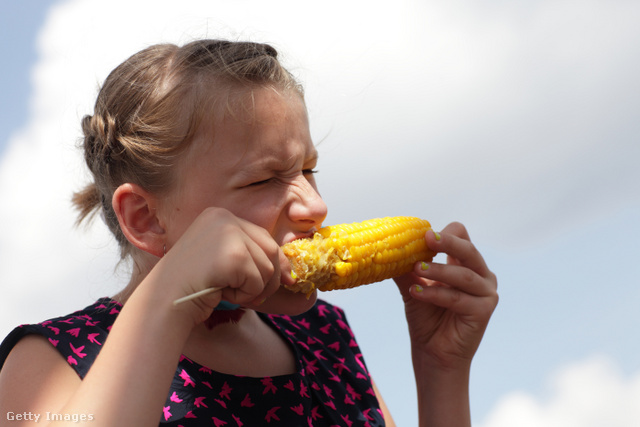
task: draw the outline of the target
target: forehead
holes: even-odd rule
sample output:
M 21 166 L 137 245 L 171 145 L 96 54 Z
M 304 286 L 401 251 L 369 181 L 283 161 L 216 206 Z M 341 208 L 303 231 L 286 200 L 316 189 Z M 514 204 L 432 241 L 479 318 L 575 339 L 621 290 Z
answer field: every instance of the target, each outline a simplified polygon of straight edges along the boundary
M 310 135 L 306 106 L 300 94 L 292 90 L 279 91 L 269 88 L 262 88 L 235 96 L 234 102 L 226 102 L 225 111 L 220 111 L 208 120 L 204 120 L 196 135 L 190 157 L 195 160 L 204 156 L 218 168 L 229 171 L 237 169 L 248 162 L 256 166 L 268 165 L 273 163 L 294 162 L 301 157 L 310 158 L 318 157 Z

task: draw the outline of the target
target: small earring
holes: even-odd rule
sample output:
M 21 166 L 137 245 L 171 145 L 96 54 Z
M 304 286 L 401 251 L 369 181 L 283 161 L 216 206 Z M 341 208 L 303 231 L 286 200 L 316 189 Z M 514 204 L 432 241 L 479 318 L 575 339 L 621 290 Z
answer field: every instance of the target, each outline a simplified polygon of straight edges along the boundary
M 163 244 L 163 256 L 166 255 L 166 244 Z

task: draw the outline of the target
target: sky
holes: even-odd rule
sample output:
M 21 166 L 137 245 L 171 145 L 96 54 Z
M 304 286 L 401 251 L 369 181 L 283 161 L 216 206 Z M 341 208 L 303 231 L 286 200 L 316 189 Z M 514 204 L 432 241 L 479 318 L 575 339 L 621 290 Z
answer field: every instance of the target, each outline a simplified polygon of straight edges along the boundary
M 81 116 L 90 114 L 97 89 L 110 70 L 136 51 L 156 42 L 184 43 L 204 36 L 269 42 L 279 49 L 286 65 L 305 85 L 312 132 L 320 153 L 318 184 L 330 210 L 325 224 L 359 221 L 380 216 L 413 215 L 428 219 L 437 230 L 452 221 L 463 221 L 499 281 L 500 301 L 472 366 L 471 399 L 475 427 L 581 426 L 637 427 L 640 416 L 640 340 L 638 336 L 640 291 L 640 103 L 640 3 L 629 0 L 452 1 L 408 0 L 389 2 L 327 0 L 318 4 L 283 1 L 144 0 L 135 2 L 85 0 L 5 2 L 0 20 L 2 65 L 0 92 L 0 337 L 20 323 L 36 322 L 83 307 L 99 297 L 115 293 L 127 280 L 128 265 L 118 262 L 118 250 L 101 222 L 76 229 L 69 196 L 88 181 L 78 148 Z M 415 390 L 402 302 L 392 281 L 349 290 L 325 293 L 320 296 L 343 307 L 362 347 L 368 366 L 399 426 L 417 425 Z

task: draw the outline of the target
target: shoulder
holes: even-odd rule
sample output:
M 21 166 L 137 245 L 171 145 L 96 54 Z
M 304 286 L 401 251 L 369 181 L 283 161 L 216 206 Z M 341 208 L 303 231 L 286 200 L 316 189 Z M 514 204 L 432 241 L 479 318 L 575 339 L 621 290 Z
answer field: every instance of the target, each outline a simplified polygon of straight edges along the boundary
M 40 335 L 30 334 L 21 338 L 9 352 L 1 371 L 0 372 L 0 378 L 6 379 L 9 372 L 19 373 L 18 376 L 24 376 L 26 373 L 32 377 L 40 377 L 53 371 L 57 371 L 59 367 L 64 366 L 66 372 L 73 373 L 66 365 L 64 358 L 55 349 L 45 337 Z
M 19 412 L 17 409 L 33 412 L 36 408 L 32 405 L 44 404 L 47 408 L 39 408 L 49 410 L 61 406 L 66 398 L 79 386 L 81 380 L 44 336 L 31 334 L 20 339 L 10 351 L 0 373 L 0 410 Z M 55 393 L 47 392 L 55 388 Z
M 23 340 L 28 343 L 37 342 L 44 345 L 66 361 L 77 373 L 81 378 L 85 375 L 99 352 L 119 311 L 120 306 L 112 300 L 104 298 L 91 305 L 68 315 L 50 319 L 36 324 L 22 325 L 13 330 L 5 339 L 0 347 L 0 370 L 10 354 L 14 352 L 14 348 L 20 348 L 24 351 L 31 349 L 31 345 L 22 345 Z

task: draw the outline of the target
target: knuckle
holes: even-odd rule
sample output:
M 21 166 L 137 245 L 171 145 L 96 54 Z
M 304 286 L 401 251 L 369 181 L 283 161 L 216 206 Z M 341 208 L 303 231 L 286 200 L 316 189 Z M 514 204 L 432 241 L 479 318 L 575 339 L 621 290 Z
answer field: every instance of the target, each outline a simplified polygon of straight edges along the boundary
M 280 247 L 276 242 L 269 234 L 265 229 L 265 233 L 268 235 L 269 239 L 267 241 L 266 246 L 267 246 L 265 250 L 270 257 L 273 257 L 278 258 L 279 256 Z
M 493 313 L 493 309 L 498 305 L 500 298 L 498 293 L 494 293 L 493 296 L 493 307 L 492 311 Z
M 208 207 L 203 210 L 202 214 L 215 220 L 223 220 L 228 219 L 234 215 L 226 209 L 218 207 Z
M 499 289 L 498 288 L 498 282 L 496 274 L 490 271 L 489 274 L 489 278 L 495 290 Z
M 462 270 L 462 279 L 464 283 L 470 284 L 474 282 L 476 278 L 476 274 L 472 271 L 466 268 Z
M 230 265 L 241 265 L 245 263 L 249 258 L 249 254 L 246 248 L 243 244 L 235 242 L 229 242 L 227 249 L 227 256 L 229 257 Z
M 450 302 L 452 306 L 456 306 L 457 305 L 461 302 L 463 297 L 463 293 L 461 291 L 454 289 L 453 288 L 449 294 L 450 296 Z
M 451 224 L 451 225 L 454 229 L 462 231 L 467 229 L 466 228 L 461 222 L 457 221 L 453 221 Z
M 268 282 L 274 275 L 276 270 L 275 266 L 271 263 L 267 263 L 269 264 L 265 264 L 262 270 L 263 272 L 263 278 L 264 282 Z
M 456 235 L 460 235 L 467 232 L 466 228 L 462 223 L 457 221 L 452 221 L 454 222 L 449 223 L 445 229 L 449 232 L 450 232 Z

